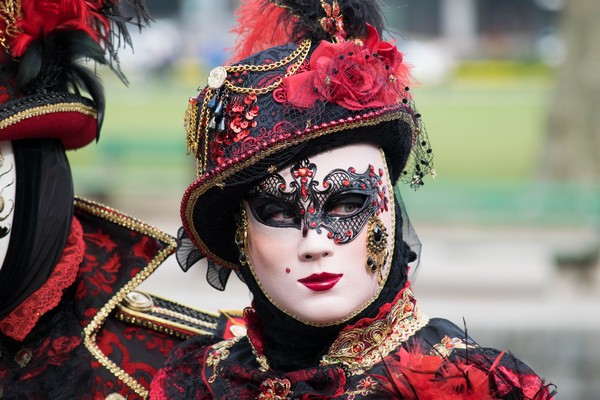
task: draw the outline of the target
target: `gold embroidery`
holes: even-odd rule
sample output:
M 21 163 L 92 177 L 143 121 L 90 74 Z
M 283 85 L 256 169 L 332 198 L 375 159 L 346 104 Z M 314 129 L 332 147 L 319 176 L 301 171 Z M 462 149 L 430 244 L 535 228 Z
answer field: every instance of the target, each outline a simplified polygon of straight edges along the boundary
M 355 396 L 359 394 L 363 396 L 367 396 L 374 393 L 379 383 L 375 381 L 369 376 L 367 376 L 359 381 L 356 390 L 352 391 L 348 390 L 343 393 L 348 395 L 348 400 L 354 400 Z
M 259 365 L 259 370 L 262 372 L 266 372 L 270 370 L 270 366 L 267 357 L 263 354 L 259 354 L 259 353 L 256 349 L 252 341 L 249 336 L 249 343 L 256 360 Z
M 0 20 L 4 20 L 5 29 L 3 34 L 0 30 L 0 43 L 5 50 L 10 54 L 10 43 L 12 40 L 20 31 L 17 27 L 17 19 L 21 17 L 22 12 L 21 7 L 21 2 L 18 0 L 5 0 L 0 3 Z
M 463 349 L 461 350 L 477 348 L 474 344 L 470 343 L 466 339 L 457 337 L 451 338 L 447 336 L 443 337 L 440 343 L 435 344 L 428 354 L 433 355 L 439 356 L 445 358 L 451 355 L 455 349 Z
M 358 375 L 374 365 L 407 340 L 428 323 L 428 317 L 421 313 L 416 304 L 416 299 L 408 287 L 404 292 L 402 297 L 392 308 L 390 312 L 385 318 L 375 321 L 363 329 L 356 328 L 341 332 L 321 361 L 321 365 L 342 364 L 350 375 Z
M 281 379 L 277 378 L 267 378 L 260 386 L 261 392 L 256 399 L 261 400 L 285 400 L 289 399 L 288 395 L 291 390 L 291 382 L 286 378 Z
M 84 329 L 83 333 L 85 346 L 101 365 L 108 369 L 110 373 L 123 382 L 138 395 L 145 399 L 148 395 L 148 390 L 133 377 L 126 372 L 101 351 L 96 342 L 96 335 L 110 314 L 124 299 L 126 295 L 149 276 L 176 248 L 176 240 L 169 235 L 140 221 L 125 215 L 115 210 L 91 201 L 75 198 L 75 207 L 93 215 L 129 229 L 154 238 L 161 241 L 165 245 L 148 264 L 111 298 L 98 312 Z
M 217 376 L 217 369 L 220 362 L 228 358 L 230 354 L 229 349 L 239 341 L 243 337 L 236 337 L 231 339 L 222 341 L 217 343 L 212 346 L 212 349 L 206 360 L 206 365 L 209 367 L 213 367 L 213 373 L 208 380 L 209 383 L 214 383 Z

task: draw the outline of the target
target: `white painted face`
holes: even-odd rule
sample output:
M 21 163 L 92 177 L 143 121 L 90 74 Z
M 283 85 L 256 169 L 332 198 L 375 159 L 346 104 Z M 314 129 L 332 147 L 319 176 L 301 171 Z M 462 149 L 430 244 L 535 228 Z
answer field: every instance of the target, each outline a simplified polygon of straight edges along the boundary
M 382 152 L 375 146 L 367 144 L 354 144 L 321 153 L 287 167 L 268 177 L 249 193 L 244 203 L 248 221 L 248 255 L 252 272 L 264 293 L 276 307 L 299 321 L 318 326 L 333 325 L 350 319 L 370 304 L 378 295 L 388 274 L 393 252 L 394 223 L 393 194 Z M 379 242 L 382 248 L 379 269 L 367 266 L 368 255 L 374 253 L 367 248 L 368 233 L 375 231 L 372 224 L 376 219 L 387 234 Z
M 14 214 L 15 199 L 16 177 L 15 163 L 12 145 L 10 141 L 0 141 L 0 269 L 1 269 L 5 259 L 10 239 Z

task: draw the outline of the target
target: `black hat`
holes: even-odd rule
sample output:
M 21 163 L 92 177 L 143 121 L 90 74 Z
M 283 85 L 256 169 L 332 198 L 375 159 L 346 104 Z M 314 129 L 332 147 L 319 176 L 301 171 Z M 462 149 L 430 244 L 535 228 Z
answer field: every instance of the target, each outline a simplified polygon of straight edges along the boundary
M 143 0 L 130 0 L 126 10 L 132 14 L 129 18 L 122 9 L 124 1 L 114 0 L 87 1 L 83 0 L 7 0 L 0 3 L 0 140 L 37 139 L 60 139 L 65 149 L 80 148 L 98 138 L 105 107 L 103 89 L 95 73 L 79 63 L 86 59 L 110 66 L 125 83 L 125 76 L 120 72 L 117 54 L 118 46 L 132 43 L 126 27 L 126 22 L 133 22 L 140 26 L 149 22 L 149 16 Z
M 243 60 L 211 70 L 207 85 L 197 97 L 190 99 L 185 121 L 188 151 L 196 154 L 198 179 L 189 186 L 182 199 L 181 212 L 184 228 L 192 242 L 213 265 L 237 270 L 239 253 L 234 240 L 236 228 L 235 215 L 241 200 L 254 183 L 299 158 L 351 143 L 363 142 L 376 144 L 384 150 L 389 164 L 392 181 L 405 180 L 415 187 L 422 185 L 424 175 L 433 172 L 431 147 L 413 103 L 409 85 L 409 70 L 396 46 L 380 39 L 382 17 L 376 1 L 354 0 L 329 3 L 322 0 L 286 1 L 253 0 L 244 2 L 238 14 L 240 38 L 236 48 L 236 58 Z

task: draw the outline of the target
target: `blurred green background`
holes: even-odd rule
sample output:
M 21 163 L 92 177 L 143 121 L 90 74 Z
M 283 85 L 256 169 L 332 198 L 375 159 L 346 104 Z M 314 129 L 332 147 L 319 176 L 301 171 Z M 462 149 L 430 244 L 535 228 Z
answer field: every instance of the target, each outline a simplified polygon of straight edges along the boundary
M 587 191 L 564 182 L 541 182 L 537 177 L 555 71 L 542 64 L 494 61 L 461 63 L 447 83 L 433 85 L 424 84 L 414 89 L 414 96 L 433 144 L 435 157 L 436 180 L 429 179 L 427 184 L 414 195 L 407 186 L 403 192 L 413 219 L 434 222 L 449 220 L 484 223 L 563 224 L 590 224 L 597 207 L 599 193 L 591 188 Z M 122 197 L 144 199 L 151 197 L 158 201 L 180 196 L 194 177 L 194 157 L 185 156 L 185 132 L 182 125 L 187 99 L 197 93 L 195 89 L 204 79 L 202 67 L 198 65 L 196 76 L 188 71 L 171 70 L 168 74 L 147 76 L 143 80 L 133 79 L 128 88 L 107 75 L 105 84 L 108 97 L 106 116 L 100 141 L 95 145 L 70 153 L 76 185 L 79 194 L 118 202 Z

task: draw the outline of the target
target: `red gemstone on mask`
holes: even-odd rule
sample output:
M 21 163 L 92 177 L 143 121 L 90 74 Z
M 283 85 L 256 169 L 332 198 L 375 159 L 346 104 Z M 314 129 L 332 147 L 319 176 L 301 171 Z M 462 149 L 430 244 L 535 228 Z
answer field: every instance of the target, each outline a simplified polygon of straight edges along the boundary
M 309 171 L 308 172 L 308 168 L 304 167 L 303 167 L 298 170 L 298 172 L 299 176 L 303 176 L 301 177 L 307 176 Z

